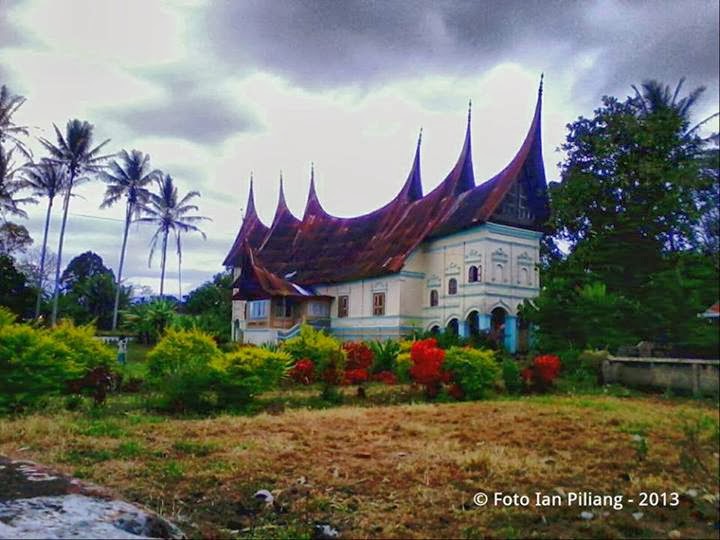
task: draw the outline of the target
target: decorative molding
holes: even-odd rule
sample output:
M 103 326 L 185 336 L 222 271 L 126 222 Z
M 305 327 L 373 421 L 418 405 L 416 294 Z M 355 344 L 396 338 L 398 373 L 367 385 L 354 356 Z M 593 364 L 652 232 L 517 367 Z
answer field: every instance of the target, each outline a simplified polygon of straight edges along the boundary
M 445 274 L 446 276 L 451 275 L 456 275 L 460 274 L 460 267 L 455 262 L 451 262 L 446 268 L 445 270 Z
M 380 282 L 374 283 L 371 288 L 372 293 L 373 292 L 383 292 L 388 290 L 388 282 Z
M 436 288 L 440 288 L 442 283 L 440 277 L 435 274 L 433 274 L 427 281 L 427 288 L 429 289 Z
M 482 260 L 482 255 L 480 251 L 476 249 L 471 249 L 465 256 L 465 262 L 468 263 L 478 262 L 479 264 Z
M 493 252 L 491 258 L 492 262 L 500 262 L 505 263 L 509 261 L 509 257 L 507 253 L 502 249 L 504 248 L 500 247 Z
M 528 253 L 527 250 L 517 257 L 517 261 L 519 265 L 526 265 L 530 266 L 534 265 L 534 262 L 532 258 Z

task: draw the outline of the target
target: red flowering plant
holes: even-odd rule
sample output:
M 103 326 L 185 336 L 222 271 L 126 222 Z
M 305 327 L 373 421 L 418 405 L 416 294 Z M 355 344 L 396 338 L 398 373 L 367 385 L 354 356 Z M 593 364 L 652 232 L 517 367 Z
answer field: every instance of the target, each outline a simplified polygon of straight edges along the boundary
M 290 371 L 290 376 L 295 382 L 306 385 L 311 384 L 314 380 L 315 363 L 309 359 L 302 359 L 295 363 L 295 364 Z
M 377 382 L 381 382 L 387 385 L 393 385 L 397 384 L 397 377 L 393 372 L 389 371 L 382 371 L 377 373 L 372 376 L 372 380 Z
M 417 341 L 412 345 L 410 353 L 412 364 L 410 368 L 410 376 L 415 383 L 425 386 L 426 394 L 428 398 L 435 398 L 440 391 L 442 383 L 449 381 L 449 374 L 444 372 L 442 368 L 445 357 L 445 351 L 438 347 L 436 338 L 430 338 Z
M 346 354 L 347 358 L 345 363 L 344 384 L 357 385 L 360 387 L 369 380 L 369 370 L 373 363 L 374 357 L 372 350 L 364 343 L 360 342 L 344 342 L 342 348 Z M 364 389 L 358 387 L 358 396 L 365 396 Z
M 553 385 L 555 380 L 559 374 L 561 367 L 560 359 L 557 355 L 547 354 L 535 357 L 532 366 L 522 370 L 521 376 L 527 385 L 541 391 L 545 390 Z

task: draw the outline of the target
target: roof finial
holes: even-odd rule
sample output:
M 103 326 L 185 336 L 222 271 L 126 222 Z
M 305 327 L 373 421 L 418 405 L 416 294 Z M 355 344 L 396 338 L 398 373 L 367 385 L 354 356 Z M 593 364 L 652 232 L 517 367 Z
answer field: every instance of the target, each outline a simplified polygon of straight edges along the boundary
M 421 146 L 423 130 L 423 127 L 420 127 L 417 144 L 418 149 Z
M 311 182 L 315 183 L 314 182 L 314 162 L 311 161 Z
M 541 73 L 540 82 L 538 92 L 539 96 L 541 96 L 543 92 L 543 85 L 544 73 L 545 72 Z
M 468 124 L 470 124 L 471 120 L 472 102 L 471 98 L 469 101 L 468 108 Z

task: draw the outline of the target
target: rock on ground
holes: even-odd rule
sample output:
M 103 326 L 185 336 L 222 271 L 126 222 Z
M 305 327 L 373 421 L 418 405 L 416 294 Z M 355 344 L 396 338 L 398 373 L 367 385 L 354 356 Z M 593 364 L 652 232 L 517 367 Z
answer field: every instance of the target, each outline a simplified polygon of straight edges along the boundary
M 44 538 L 52 539 L 71 538 L 113 538 L 124 539 L 147 538 L 164 538 L 181 539 L 185 536 L 179 529 L 156 514 L 132 504 L 113 498 L 109 492 L 98 487 L 48 470 L 32 462 L 12 460 L 0 456 L 0 538 L 15 539 Z

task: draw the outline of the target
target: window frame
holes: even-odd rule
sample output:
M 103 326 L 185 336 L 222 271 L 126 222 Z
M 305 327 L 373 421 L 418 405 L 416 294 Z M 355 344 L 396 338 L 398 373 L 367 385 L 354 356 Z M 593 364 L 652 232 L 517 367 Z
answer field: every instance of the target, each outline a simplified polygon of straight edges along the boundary
M 439 293 L 437 289 L 432 289 L 430 292 L 430 307 L 437 307 L 439 304 Z
M 448 288 L 447 286 L 448 295 L 457 295 L 458 286 L 457 279 L 455 278 L 450 278 L 448 281 Z
M 349 315 L 349 295 L 339 295 L 338 297 L 337 318 L 347 318 Z
M 384 292 L 374 292 L 373 295 L 373 316 L 384 316 L 386 309 L 386 296 Z

